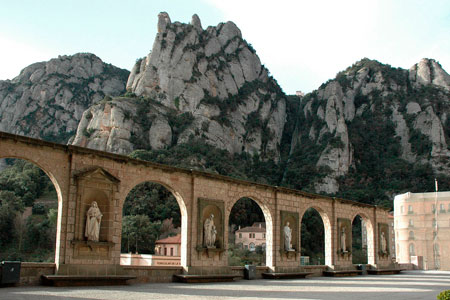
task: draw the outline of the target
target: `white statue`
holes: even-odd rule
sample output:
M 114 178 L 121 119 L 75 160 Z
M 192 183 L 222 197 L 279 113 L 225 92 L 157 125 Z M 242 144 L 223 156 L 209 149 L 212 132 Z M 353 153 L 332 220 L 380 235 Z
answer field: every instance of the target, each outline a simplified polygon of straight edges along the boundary
M 341 248 L 342 252 L 347 252 L 346 243 L 346 238 L 345 227 L 342 227 L 341 236 L 340 243 L 341 241 Z
M 98 242 L 99 240 L 99 236 L 101 220 L 103 215 L 99 209 L 96 201 L 91 202 L 91 206 L 87 212 L 85 235 L 87 237 L 88 241 L 94 241 Z
M 382 253 L 387 253 L 387 244 L 384 232 L 381 232 L 380 244 Z
M 216 234 L 217 234 L 216 227 L 214 223 L 214 215 L 212 214 L 211 213 L 210 217 L 205 220 L 204 227 L 204 245 L 208 248 L 215 248 Z
M 288 222 L 286 222 L 286 224 L 284 227 L 284 241 L 285 251 L 290 251 L 294 250 L 292 247 L 292 231 L 290 227 L 289 226 L 290 223 Z

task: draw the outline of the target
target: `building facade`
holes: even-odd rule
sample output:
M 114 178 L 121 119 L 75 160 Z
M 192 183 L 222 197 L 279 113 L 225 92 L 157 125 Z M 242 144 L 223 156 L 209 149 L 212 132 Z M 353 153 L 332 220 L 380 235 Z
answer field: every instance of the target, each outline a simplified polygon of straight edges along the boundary
M 169 237 L 155 241 L 155 255 L 168 256 L 181 256 L 181 250 L 180 252 L 181 242 L 181 234 L 177 234 L 176 236 Z
M 433 192 L 429 193 L 407 193 L 396 196 L 394 200 L 394 223 L 396 247 L 396 254 L 397 262 L 402 263 L 414 263 L 418 269 L 427 269 L 450 270 L 450 192 Z
M 265 223 L 261 222 L 258 222 L 249 227 L 245 227 L 237 230 L 235 233 L 235 245 L 242 244 L 243 248 L 250 251 L 255 251 L 257 246 L 262 246 L 265 250 L 266 242 L 266 232 Z

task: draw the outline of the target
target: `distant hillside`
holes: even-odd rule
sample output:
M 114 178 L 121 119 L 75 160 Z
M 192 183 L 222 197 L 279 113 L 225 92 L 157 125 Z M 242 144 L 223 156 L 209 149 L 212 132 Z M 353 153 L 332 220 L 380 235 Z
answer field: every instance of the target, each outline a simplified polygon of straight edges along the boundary
M 297 121 L 297 133 L 293 139 L 292 146 L 293 150 L 283 183 L 296 188 L 311 190 L 344 196 L 348 198 L 370 203 L 391 203 L 394 194 L 407 191 L 432 191 L 435 177 L 441 178 L 441 188 L 450 190 L 450 150 L 449 146 L 450 128 L 450 77 L 435 60 L 424 59 L 409 70 L 397 69 L 373 60 L 363 59 L 339 74 L 316 90 L 303 98 Z

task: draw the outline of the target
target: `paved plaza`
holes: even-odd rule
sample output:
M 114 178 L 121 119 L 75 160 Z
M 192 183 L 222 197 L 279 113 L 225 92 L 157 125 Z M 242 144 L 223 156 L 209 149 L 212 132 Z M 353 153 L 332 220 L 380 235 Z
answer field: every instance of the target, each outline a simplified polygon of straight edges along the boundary
M 306 279 L 284 280 L 243 280 L 227 283 L 191 284 L 174 283 L 152 284 L 138 284 L 126 286 L 98 287 L 45 287 L 41 286 L 29 287 L 18 287 L 0 288 L 0 299 L 4 300 L 9 299 L 129 299 L 137 300 L 144 299 L 238 299 L 297 299 L 301 300 L 312 299 L 359 299 L 366 300 L 375 299 L 379 300 L 388 299 L 436 299 L 436 295 L 443 290 L 450 289 L 450 272 L 426 271 L 408 271 L 398 275 L 386 275 L 378 276 L 374 275 L 338 278 L 318 277 Z

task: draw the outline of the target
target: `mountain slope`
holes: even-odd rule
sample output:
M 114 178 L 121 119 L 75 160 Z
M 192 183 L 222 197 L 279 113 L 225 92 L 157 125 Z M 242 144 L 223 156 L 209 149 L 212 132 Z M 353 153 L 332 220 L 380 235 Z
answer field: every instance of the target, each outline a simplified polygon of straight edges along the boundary
M 96 55 L 85 53 L 81 53 L 71 56 L 61 56 L 46 62 L 41 62 L 30 65 L 21 71 L 20 75 L 12 80 L 0 81 L 0 130 L 12 133 L 30 136 L 58 142 L 66 143 L 70 137 L 74 135 L 83 112 L 91 105 L 103 99 L 105 95 L 117 95 L 123 93 L 125 88 L 125 82 L 129 72 L 104 63 Z
M 240 31 L 232 21 L 202 30 L 200 19 L 195 14 L 190 24 L 172 23 L 166 13 L 159 14 L 158 31 L 152 50 L 147 57 L 138 60 L 132 70 L 127 85 L 128 99 L 113 99 L 114 107 L 110 113 L 98 107 L 92 108 L 88 119 L 82 119 L 74 144 L 110 151 L 115 151 L 108 145 L 119 144 L 127 144 L 121 153 L 126 153 L 141 148 L 157 150 L 188 142 L 191 139 L 201 139 L 210 145 L 226 150 L 232 154 L 245 152 L 254 155 L 260 155 L 265 159 L 279 160 L 281 139 L 286 117 L 286 97 L 274 79 L 268 75 L 268 71 L 261 63 L 254 49 L 242 37 Z M 177 126 L 173 124 L 174 117 L 183 121 L 183 126 Z M 125 121 L 119 116 L 131 116 Z M 136 120 L 146 119 L 145 124 Z M 119 130 L 110 131 L 111 126 Z M 82 134 L 91 131 L 90 135 Z M 141 106 L 143 100 L 146 104 Z
M 408 70 L 394 68 L 369 59 L 364 59 L 338 74 L 336 78 L 324 84 L 317 90 L 307 95 L 302 99 L 301 112 L 298 117 L 298 135 L 294 141 L 294 152 L 291 158 L 292 165 L 287 168 L 284 184 L 300 188 L 361 199 L 372 202 L 401 191 L 427 189 L 434 181 L 434 176 L 442 177 L 444 186 L 449 186 L 450 162 L 449 137 L 450 133 L 450 109 L 449 76 L 436 61 L 425 59 Z M 298 175 L 311 173 L 309 178 Z M 308 165 L 309 171 L 301 168 Z

